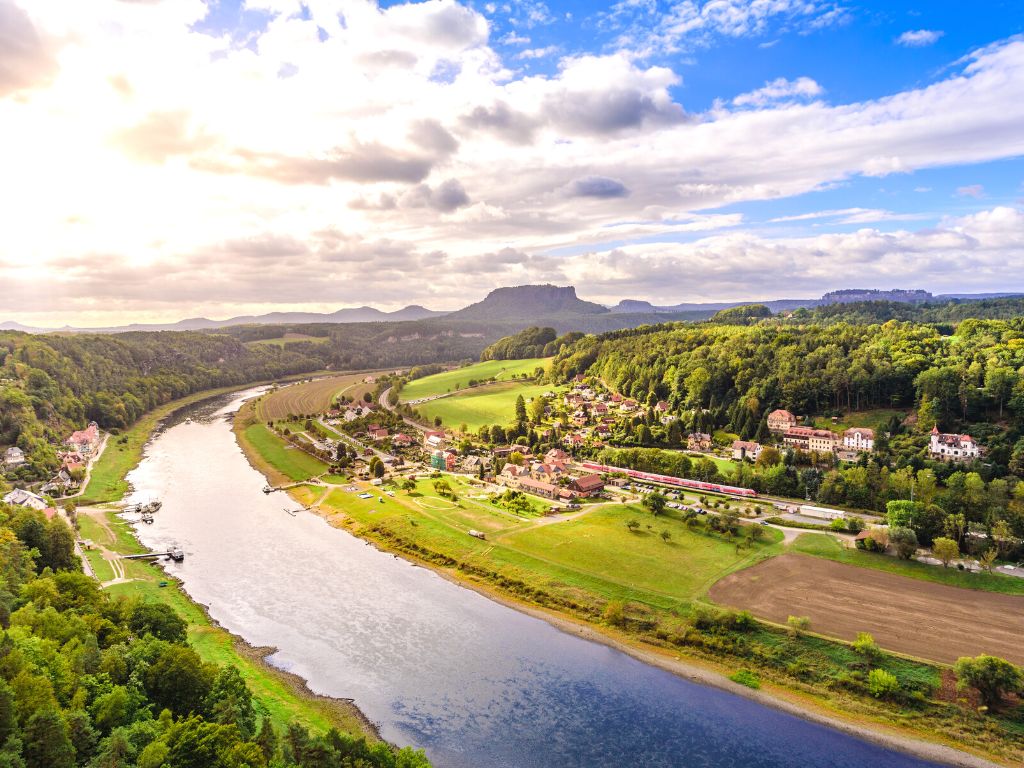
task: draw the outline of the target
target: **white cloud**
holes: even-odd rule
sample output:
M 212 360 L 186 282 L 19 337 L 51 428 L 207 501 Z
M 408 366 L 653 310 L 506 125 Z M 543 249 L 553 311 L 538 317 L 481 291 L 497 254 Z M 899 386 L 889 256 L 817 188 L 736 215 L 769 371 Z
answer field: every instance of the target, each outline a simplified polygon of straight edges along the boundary
M 977 199 L 981 199 L 985 194 L 983 185 L 979 184 L 957 187 L 956 194 L 961 197 L 969 197 Z
M 702 213 L 728 204 L 805 194 L 855 178 L 1024 155 L 1024 40 L 1008 40 L 974 53 L 930 85 L 851 105 L 796 101 L 814 89 L 783 81 L 781 101 L 766 92 L 738 110 L 692 115 L 673 96 L 682 78 L 666 66 L 648 66 L 625 52 L 565 57 L 551 74 L 523 74 L 493 49 L 488 19 L 453 0 L 381 7 L 365 0 L 309 0 L 305 19 L 294 2 L 262 0 L 270 20 L 244 44 L 195 31 L 208 8 L 199 0 L 152 3 L 0 0 L 28 20 L 46 55 L 20 70 L 17 91 L 1 94 L 0 209 L 19 212 L 0 227 L 0 285 L 9 286 L 2 309 L 48 316 L 58 323 L 108 312 L 106 320 L 248 312 L 275 306 L 424 302 L 448 307 L 495 284 L 586 276 L 612 299 L 619 279 L 593 277 L 577 257 L 555 258 L 543 254 L 602 250 L 609 244 L 728 228 L 731 233 L 702 241 L 704 250 L 748 241 L 738 217 L 719 218 Z M 704 29 L 757 31 L 760 19 L 809 20 L 794 2 L 724 3 L 739 14 L 721 16 L 693 3 Z M 785 253 L 775 272 L 810 270 L 819 258 L 810 250 L 764 241 L 752 253 Z M 853 208 L 819 220 L 824 225 L 889 220 L 906 214 Z M 506 248 L 530 257 L 489 271 L 481 264 Z M 679 291 L 686 270 L 657 274 L 657 290 Z M 642 251 L 655 269 L 654 252 L 693 253 L 692 246 L 664 245 Z
M 882 209 L 854 208 L 826 210 L 801 214 L 778 217 L 770 219 L 769 223 L 785 223 L 809 221 L 816 221 L 826 219 L 834 220 L 834 223 L 847 225 L 870 223 L 882 221 L 910 221 L 928 218 L 927 214 L 898 213 Z
M 815 81 L 808 77 L 800 77 L 795 80 L 789 80 L 781 77 L 766 83 L 764 87 L 738 96 L 733 99 L 733 105 L 740 107 L 762 107 L 772 103 L 789 100 L 803 100 L 815 98 L 823 93 L 823 88 Z
M 909 47 L 924 47 L 932 45 L 944 36 L 944 31 L 921 29 L 919 30 L 910 30 L 903 33 L 896 39 L 897 44 Z

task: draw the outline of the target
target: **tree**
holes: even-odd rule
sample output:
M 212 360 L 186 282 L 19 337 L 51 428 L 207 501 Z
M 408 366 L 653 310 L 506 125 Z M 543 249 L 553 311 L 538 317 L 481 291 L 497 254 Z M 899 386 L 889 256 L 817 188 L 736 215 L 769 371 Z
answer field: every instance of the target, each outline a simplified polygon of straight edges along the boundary
M 526 422 L 528 417 L 524 398 L 520 393 L 515 402 L 515 417 L 517 422 L 522 423 Z
M 371 464 L 371 472 L 374 478 L 381 478 L 384 476 L 386 469 L 384 463 L 377 457 L 373 457 L 378 459 L 377 460 L 376 464 Z
M 916 529 L 924 511 L 924 504 L 920 502 L 913 502 L 905 500 L 892 500 L 887 503 L 887 521 L 889 526 Z
M 75 750 L 68 733 L 68 728 L 58 709 L 51 706 L 38 711 L 30 716 L 23 731 L 23 754 L 27 768 L 73 768 L 75 761 Z
M 529 405 L 529 412 L 530 420 L 535 424 L 539 424 L 543 421 L 545 414 L 546 404 L 544 399 L 540 397 L 534 397 Z
M 959 544 L 954 540 L 949 538 L 941 537 L 934 540 L 932 546 L 934 555 L 942 562 L 944 567 L 948 567 L 951 561 L 960 556 Z
M 401 489 L 409 493 L 410 493 L 416 489 L 416 481 L 410 476 L 406 476 L 403 480 L 401 484 Z
M 945 534 L 958 542 L 962 542 L 967 528 L 967 521 L 965 517 L 962 513 L 948 514 L 943 522 Z
M 206 708 L 215 722 L 225 725 L 236 725 L 243 739 L 250 739 L 255 731 L 256 717 L 252 695 L 237 668 L 233 666 L 224 666 L 217 674 L 207 698 Z
M 640 524 L 636 519 L 632 519 L 626 522 L 626 526 L 630 532 L 636 532 L 640 528 Z
M 798 616 L 790 615 L 787 619 L 787 624 L 790 630 L 791 634 L 798 635 L 802 632 L 810 628 L 810 619 L 805 616 Z
M 1004 520 L 998 520 L 993 524 L 991 533 L 996 545 L 999 555 L 1005 558 L 1013 547 L 1015 539 L 1008 523 Z
M 779 450 L 771 446 L 764 446 L 755 463 L 757 467 L 772 467 L 780 464 L 782 460 L 782 456 Z
M 881 654 L 881 650 L 870 633 L 862 632 L 858 632 L 856 640 L 851 644 L 855 651 L 869 659 L 877 659 Z
M 1004 694 L 1024 692 L 1024 670 L 1001 658 L 983 654 L 976 657 L 960 657 L 953 667 L 958 679 L 958 689 L 972 687 L 977 690 L 986 706 L 995 707 L 1001 702 Z
M 900 687 L 898 679 L 895 675 L 882 669 L 873 669 L 869 672 L 868 679 L 868 689 L 870 694 L 876 698 L 887 698 L 897 693 Z
M 665 543 L 667 543 L 672 539 L 671 533 L 667 530 L 661 530 L 660 536 Z
M 982 553 L 979 557 L 979 564 L 987 572 L 992 573 L 994 568 L 995 563 L 998 556 L 998 552 L 996 548 L 992 547 Z
M 139 636 L 149 634 L 161 640 L 173 643 L 185 643 L 187 626 L 185 622 L 172 607 L 163 603 L 145 602 L 136 606 L 132 611 L 128 620 L 128 626 Z
M 441 417 L 440 416 L 436 416 L 433 421 L 434 426 L 438 428 L 442 426 L 443 422 Z
M 912 559 L 918 548 L 918 540 L 916 535 L 912 529 L 905 527 L 898 527 L 890 528 L 889 535 L 890 543 L 896 548 L 897 554 L 901 559 L 908 560 Z
M 168 645 L 145 673 L 146 691 L 159 708 L 167 708 L 177 715 L 185 715 L 201 711 L 212 685 L 211 669 L 204 664 L 194 650 L 188 646 Z
M 667 500 L 665 496 L 658 492 L 652 492 L 643 499 L 643 506 L 646 508 L 655 516 L 662 514 L 666 508 Z

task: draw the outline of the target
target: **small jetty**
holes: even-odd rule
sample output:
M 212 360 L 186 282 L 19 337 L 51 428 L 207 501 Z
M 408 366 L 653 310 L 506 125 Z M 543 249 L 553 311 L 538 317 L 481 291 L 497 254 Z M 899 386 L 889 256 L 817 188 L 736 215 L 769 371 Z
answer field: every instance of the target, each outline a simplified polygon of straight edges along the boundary
M 178 548 L 162 552 L 155 552 L 131 555 L 122 555 L 120 559 L 157 559 L 163 557 L 168 558 L 176 562 L 182 562 L 185 556 L 183 550 Z
M 154 500 L 147 503 L 136 503 L 124 507 L 123 512 L 135 514 L 150 515 L 158 511 L 162 508 L 162 502 L 158 500 Z M 153 522 L 151 520 L 147 522 Z

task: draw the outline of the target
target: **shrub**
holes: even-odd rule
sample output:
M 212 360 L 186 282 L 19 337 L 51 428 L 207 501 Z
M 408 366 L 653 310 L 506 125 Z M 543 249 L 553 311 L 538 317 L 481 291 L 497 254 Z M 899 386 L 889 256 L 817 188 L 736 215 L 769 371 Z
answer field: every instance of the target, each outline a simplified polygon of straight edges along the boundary
M 984 703 L 990 707 L 998 705 L 1005 694 L 1024 692 L 1024 669 L 998 657 L 983 654 L 973 658 L 967 657 L 960 657 L 953 667 L 958 679 L 958 688 L 972 687 L 978 690 Z
M 899 681 L 895 675 L 882 669 L 872 669 L 868 676 L 868 689 L 871 695 L 876 698 L 885 698 L 890 697 L 898 692 L 900 688 Z
M 856 640 L 851 644 L 855 651 L 869 659 L 873 659 L 878 658 L 881 654 L 881 650 L 870 633 L 862 632 L 858 632 Z
M 730 680 L 755 690 L 759 689 L 761 686 L 760 680 L 757 674 L 746 668 L 739 670 L 729 677 Z
M 606 606 L 603 615 L 604 620 L 609 624 L 615 626 L 622 626 L 625 622 L 624 604 L 620 601 L 610 601 Z
M 790 615 L 787 619 L 787 624 L 792 634 L 796 635 L 810 628 L 810 621 L 808 617 L 804 616 L 796 616 Z

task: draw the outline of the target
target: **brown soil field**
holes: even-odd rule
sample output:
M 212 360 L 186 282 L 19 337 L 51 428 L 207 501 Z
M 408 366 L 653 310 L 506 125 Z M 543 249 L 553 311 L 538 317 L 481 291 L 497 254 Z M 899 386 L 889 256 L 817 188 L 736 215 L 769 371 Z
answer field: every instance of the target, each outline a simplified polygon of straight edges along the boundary
M 1024 665 L 1024 597 L 957 588 L 797 554 L 785 554 L 732 574 L 715 584 L 708 594 L 718 604 L 747 610 L 766 620 L 784 624 L 790 615 L 809 617 L 811 631 L 846 640 L 854 640 L 858 632 L 870 632 L 882 648 L 926 659 L 952 664 L 959 657 L 988 653 Z
M 343 392 L 348 396 L 359 399 L 365 391 L 372 391 L 374 384 L 364 384 L 363 380 L 373 373 L 355 373 L 319 378 L 312 381 L 283 387 L 261 399 L 258 405 L 258 418 L 263 421 L 280 419 L 298 415 L 305 415 L 323 412 L 329 408 L 334 397 Z

